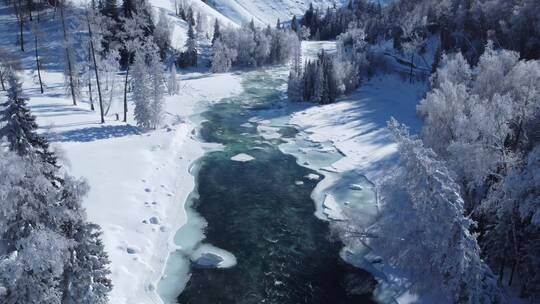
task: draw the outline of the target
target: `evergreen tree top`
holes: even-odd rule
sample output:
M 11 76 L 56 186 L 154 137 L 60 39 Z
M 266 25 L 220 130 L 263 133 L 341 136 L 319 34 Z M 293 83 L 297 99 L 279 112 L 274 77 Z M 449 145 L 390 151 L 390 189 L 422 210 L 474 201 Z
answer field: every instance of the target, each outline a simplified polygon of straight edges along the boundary
M 9 149 L 20 156 L 28 156 L 37 155 L 42 161 L 53 166 L 53 168 L 57 168 L 57 160 L 55 155 L 49 149 L 49 144 L 45 138 L 37 133 L 38 126 L 35 119 L 27 105 L 28 99 L 22 96 L 22 86 L 14 72 L 11 72 L 8 77 L 9 88 L 7 101 L 3 105 L 4 109 L 0 113 L 0 122 L 2 122 L 2 126 L 0 129 L 0 139 L 5 137 L 8 143 Z M 49 172 L 51 178 L 55 175 L 51 172 Z

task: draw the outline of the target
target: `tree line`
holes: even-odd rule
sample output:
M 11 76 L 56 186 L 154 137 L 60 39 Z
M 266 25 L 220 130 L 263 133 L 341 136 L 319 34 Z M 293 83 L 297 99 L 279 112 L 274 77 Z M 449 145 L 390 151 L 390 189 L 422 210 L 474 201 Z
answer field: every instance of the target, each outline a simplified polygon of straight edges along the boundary
M 323 11 L 310 6 L 298 24 L 309 29 L 309 38 L 315 40 L 330 40 L 347 31 L 352 23 L 365 30 L 368 42 L 375 43 L 392 39 L 397 49 L 401 49 L 403 42 L 414 40 L 417 36 L 440 35 L 442 52 L 452 52 L 461 51 L 470 62 L 475 63 L 483 53 L 484 47 L 490 39 L 497 47 L 517 51 L 524 59 L 540 59 L 540 3 L 534 0 L 495 0 L 491 1 L 477 0 L 408 0 L 390 1 L 382 7 L 378 2 L 363 0 L 350 0 L 348 4 L 339 8 L 331 7 Z
M 282 27 L 279 21 L 274 29 L 268 25 L 265 29 L 256 27 L 253 21 L 238 28 L 222 28 L 218 22 L 215 23 L 212 44 L 211 72 L 224 72 L 229 71 L 232 67 L 255 68 L 265 65 L 280 64 L 286 63 L 291 57 L 294 49 L 299 43 L 298 37 L 294 32 L 289 29 Z
M 366 40 L 365 32 L 361 29 L 353 28 L 337 37 L 337 49 L 335 53 L 329 54 L 323 50 L 315 60 L 307 60 L 304 64 L 302 61 L 300 44 L 295 45 L 293 56 L 290 67 L 288 82 L 288 96 L 290 101 L 309 101 L 321 104 L 327 104 L 335 102 L 338 97 L 351 92 L 358 88 L 363 80 L 373 74 L 376 69 L 376 57 L 378 53 L 372 49 Z

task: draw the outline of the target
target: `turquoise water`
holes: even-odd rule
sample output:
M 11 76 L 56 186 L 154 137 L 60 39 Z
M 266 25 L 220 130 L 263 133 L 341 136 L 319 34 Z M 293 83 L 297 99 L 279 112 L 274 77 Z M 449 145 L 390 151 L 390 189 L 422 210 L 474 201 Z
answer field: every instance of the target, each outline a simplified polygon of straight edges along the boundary
M 246 124 L 250 119 L 270 110 L 277 115 L 282 115 L 279 110 L 283 106 L 282 89 L 283 81 L 263 72 L 247 73 L 243 83 L 244 93 L 211 106 L 203 115 L 207 121 L 203 123 L 200 133 L 203 141 L 224 144 L 224 150 L 206 154 L 198 163 L 197 189 L 198 195 L 192 202 L 192 207 L 207 223 L 204 242 L 228 251 L 236 256 L 237 265 L 226 269 L 192 268 L 189 281 L 178 299 L 179 303 L 213 304 L 218 303 L 359 303 L 372 303 L 371 294 L 375 286 L 375 280 L 366 272 L 348 265 L 340 259 L 339 254 L 342 244 L 330 238 L 329 224 L 314 216 L 315 206 L 310 196 L 317 182 L 304 177 L 315 172 L 298 165 L 294 157 L 281 152 L 277 146 L 283 142 L 279 139 L 263 139 L 254 125 Z M 249 162 L 235 162 L 230 158 L 240 153 L 246 153 L 256 159 Z M 278 132 L 285 137 L 294 137 L 296 130 L 291 127 L 282 127 Z M 362 294 L 352 293 L 353 288 Z

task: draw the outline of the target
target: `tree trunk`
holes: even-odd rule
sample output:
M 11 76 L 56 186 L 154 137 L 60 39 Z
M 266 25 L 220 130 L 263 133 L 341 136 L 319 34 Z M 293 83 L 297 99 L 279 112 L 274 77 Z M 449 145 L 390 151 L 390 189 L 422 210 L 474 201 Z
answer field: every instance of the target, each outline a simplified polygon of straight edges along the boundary
M 501 264 L 499 271 L 499 275 L 498 282 L 501 283 L 502 283 L 504 275 L 504 270 L 506 262 L 506 252 L 505 252 L 502 263 Z
M 517 263 L 515 260 L 514 262 L 511 269 L 509 281 L 508 282 L 508 286 L 511 286 L 513 281 L 514 274 L 517 264 Z
M 4 75 L 2 71 L 0 71 L 0 82 L 2 89 L 2 91 L 6 91 L 5 85 L 4 82 Z
M 70 87 L 73 103 L 73 105 L 77 105 L 77 104 L 74 85 L 73 80 L 73 76 L 71 58 L 68 45 L 67 32 L 65 23 L 64 8 L 64 3 L 62 2 L 61 1 L 60 5 L 61 23 L 62 21 L 63 35 L 64 39 L 66 56 L 68 68 Z
M 27 7 L 29 15 L 29 20 L 32 21 L 33 21 L 32 11 L 33 7 L 33 3 L 31 2 L 34 0 L 27 0 Z
M 100 110 L 101 123 L 105 123 L 104 116 L 102 97 L 99 78 L 99 74 L 98 72 L 94 46 L 93 41 L 93 37 L 88 13 L 88 11 L 86 15 L 87 21 L 91 50 L 92 57 L 94 65 L 94 69 L 96 80 Z
M 37 69 L 39 82 L 40 86 L 40 90 L 42 94 L 44 93 L 41 75 L 40 68 L 40 64 L 38 52 L 38 42 L 37 33 L 34 33 L 35 51 L 35 56 Z
M 74 258 L 73 249 L 70 249 L 69 258 L 69 263 L 67 263 L 64 267 L 62 283 L 62 296 L 61 303 L 63 304 L 67 304 L 69 299 L 69 293 L 71 277 L 70 270 L 72 269 L 69 266 L 73 265 Z
M 21 0 L 14 0 L 13 5 L 14 3 L 15 12 L 18 18 L 19 22 L 19 36 L 20 48 L 23 53 L 24 51 L 24 36 L 23 34 L 24 20 L 22 12 L 22 8 L 19 6 L 17 2 Z
M 91 79 L 92 78 L 88 77 L 89 96 L 90 102 L 90 107 L 92 111 L 95 111 L 93 100 L 92 89 Z
M 19 19 L 20 31 L 20 48 L 23 53 L 24 51 L 24 43 L 23 26 L 23 22 L 22 15 Z
M 125 83 L 124 90 L 124 113 L 123 122 L 127 122 L 127 115 L 128 109 L 127 98 L 127 94 L 128 80 L 129 72 L 131 57 L 131 52 L 128 57 L 128 61 L 126 71 Z

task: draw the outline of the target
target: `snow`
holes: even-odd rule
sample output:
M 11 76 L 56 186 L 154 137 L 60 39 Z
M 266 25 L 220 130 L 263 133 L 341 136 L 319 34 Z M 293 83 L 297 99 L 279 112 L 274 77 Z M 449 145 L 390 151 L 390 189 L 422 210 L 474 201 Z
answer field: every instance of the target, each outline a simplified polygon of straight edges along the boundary
M 310 180 L 319 180 L 320 178 L 320 176 L 316 174 L 312 173 L 309 174 L 305 176 L 305 177 Z
M 330 142 L 332 146 L 345 156 L 331 165 L 337 172 L 343 172 L 354 169 L 361 170 L 370 180 L 375 182 L 381 179 L 385 168 L 392 165 L 396 155 L 396 146 L 389 137 L 389 133 L 386 129 L 386 121 L 393 117 L 410 126 L 413 132 L 420 129 L 420 120 L 416 117 L 415 106 L 425 91 L 425 85 L 421 83 L 410 84 L 404 81 L 399 76 L 390 74 L 377 76 L 363 85 L 356 93 L 342 101 L 332 104 L 320 106 L 313 106 L 294 114 L 291 119 L 291 123 L 299 127 L 301 131 L 299 135 L 306 140 L 316 143 Z
M 310 3 L 317 7 L 325 9 L 334 5 L 334 3 L 346 3 L 346 0 L 314 0 L 310 1 L 302 0 L 275 0 L 271 1 L 263 0 L 216 0 L 214 7 L 221 13 L 237 23 L 241 24 L 249 22 L 253 19 L 259 25 L 275 24 L 279 18 L 283 23 L 291 19 L 295 15 L 299 16 L 304 14 Z
M 258 125 L 257 128 L 257 130 L 263 138 L 267 140 L 278 139 L 282 136 L 281 135 L 278 131 L 279 131 L 279 128 L 271 127 L 273 126 L 262 125 Z
M 241 153 L 236 155 L 232 157 L 231 156 L 231 160 L 238 162 L 248 162 L 254 160 L 255 158 L 249 155 L 244 153 Z
M 346 218 L 343 214 L 342 210 L 338 203 L 336 201 L 333 195 L 329 194 L 327 194 L 324 200 L 323 205 L 324 209 L 324 213 L 329 219 L 334 220 L 345 220 Z

